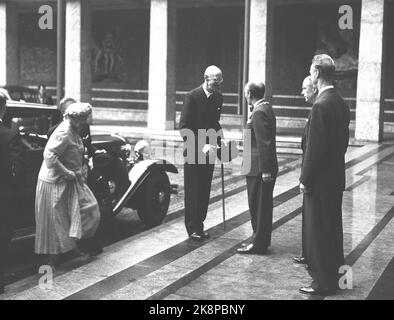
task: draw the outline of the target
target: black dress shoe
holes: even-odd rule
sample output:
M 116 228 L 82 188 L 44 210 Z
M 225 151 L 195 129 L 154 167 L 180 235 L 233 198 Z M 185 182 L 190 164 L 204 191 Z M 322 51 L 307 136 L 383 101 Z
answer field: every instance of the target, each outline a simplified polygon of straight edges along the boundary
M 209 234 L 206 232 L 195 232 L 191 234 L 190 233 L 189 237 L 194 240 L 199 241 L 203 241 L 209 238 Z
M 300 256 L 301 257 L 294 257 L 293 259 L 293 263 L 298 264 L 306 264 L 306 259 L 304 257 Z
M 207 231 L 203 231 L 202 234 L 203 238 L 205 239 L 209 239 L 210 237 L 209 233 Z
M 267 248 L 258 248 L 253 245 L 254 244 L 250 244 L 246 246 L 244 246 L 242 247 L 237 249 L 237 253 L 244 254 L 256 254 L 263 255 L 267 253 L 268 252 Z
M 100 246 L 96 246 L 98 247 L 91 248 L 88 252 L 89 255 L 92 256 L 96 256 L 101 254 L 102 252 L 103 254 L 103 248 Z
M 327 296 L 334 295 L 336 294 L 336 290 L 325 290 L 315 289 L 310 286 L 308 287 L 303 287 L 299 289 L 299 291 L 300 293 L 314 296 Z

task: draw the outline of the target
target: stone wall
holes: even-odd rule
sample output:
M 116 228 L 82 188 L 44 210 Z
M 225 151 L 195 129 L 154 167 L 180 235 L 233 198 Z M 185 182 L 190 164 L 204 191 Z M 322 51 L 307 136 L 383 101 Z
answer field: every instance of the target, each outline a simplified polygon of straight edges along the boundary
M 27 14 L 19 14 L 19 78 L 21 83 L 26 84 L 31 84 L 35 85 L 40 83 L 44 83 L 54 85 L 56 81 L 56 30 L 41 30 L 38 26 L 38 21 L 39 17 L 38 13 L 29 13 Z
M 338 71 L 336 79 L 338 87 L 344 96 L 355 97 L 356 91 L 358 48 L 358 39 L 359 35 L 361 7 L 356 3 L 352 5 L 354 15 L 353 30 L 341 31 L 338 26 L 338 9 L 341 4 L 299 4 L 279 5 L 275 7 L 274 28 L 274 51 L 273 88 L 274 94 L 300 95 L 302 81 L 309 73 L 309 68 L 314 55 L 320 53 L 330 54 L 336 62 Z
M 236 92 L 238 87 L 238 73 L 240 32 L 243 22 L 243 9 L 231 7 L 230 8 L 194 9 L 179 9 L 177 13 L 178 18 L 177 33 L 177 90 L 188 90 L 200 84 L 203 80 L 202 76 L 205 68 L 211 64 L 218 64 L 223 70 L 225 79 L 224 90 L 228 92 Z M 149 10 L 143 9 L 122 11 L 94 11 L 92 17 L 92 58 L 93 86 L 107 88 L 148 89 L 149 30 Z M 20 36 L 20 81 L 25 84 L 36 84 L 40 81 L 53 86 L 56 81 L 56 30 L 44 31 L 36 27 L 39 18 L 38 14 L 29 13 L 21 15 L 19 30 Z

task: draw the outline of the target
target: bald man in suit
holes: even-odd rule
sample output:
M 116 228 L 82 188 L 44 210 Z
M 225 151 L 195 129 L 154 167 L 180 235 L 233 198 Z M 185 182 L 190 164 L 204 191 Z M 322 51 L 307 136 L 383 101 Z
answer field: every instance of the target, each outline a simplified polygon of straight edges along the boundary
M 278 171 L 278 165 L 276 149 L 276 118 L 271 105 L 264 99 L 265 91 L 265 84 L 251 82 L 245 85 L 244 93 L 247 101 L 252 110 L 245 129 L 250 131 L 250 149 L 247 142 L 244 143 L 244 152 L 242 172 L 246 177 L 249 210 L 251 215 L 251 221 L 253 232 L 252 244 L 240 248 L 236 251 L 241 254 L 266 254 L 271 243 L 272 224 L 273 214 L 273 191 Z
M 197 241 L 202 241 L 209 238 L 209 234 L 204 229 L 204 223 L 207 213 L 209 201 L 217 144 L 225 143 L 222 132 L 221 126 L 219 122 L 223 103 L 223 97 L 220 91 L 221 85 L 223 81 L 222 72 L 217 66 L 210 66 L 205 70 L 204 77 L 204 83 L 186 94 L 185 100 L 181 115 L 179 127 L 181 135 L 184 139 L 186 148 L 184 154 L 185 158 L 184 171 L 185 201 L 185 223 L 186 229 L 190 238 Z M 212 145 L 205 133 L 209 131 L 213 132 L 217 137 L 216 142 Z M 201 131 L 204 135 L 200 136 Z

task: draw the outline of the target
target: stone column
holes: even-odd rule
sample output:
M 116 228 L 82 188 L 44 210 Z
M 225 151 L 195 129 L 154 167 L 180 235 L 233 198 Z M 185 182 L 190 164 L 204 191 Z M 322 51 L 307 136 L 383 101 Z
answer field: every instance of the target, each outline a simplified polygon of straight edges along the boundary
M 174 0 L 151 0 L 150 23 L 150 44 L 149 67 L 149 87 L 148 110 L 148 128 L 153 129 L 169 130 L 175 128 L 175 109 L 176 105 L 175 88 L 175 62 L 176 40 L 176 5 Z
M 69 96 L 84 102 L 91 102 L 91 82 L 92 82 L 90 57 L 91 55 L 91 8 L 89 0 L 67 0 L 66 5 L 66 17 L 65 56 L 65 96 Z
M 0 85 L 7 84 L 19 84 L 19 63 L 18 56 L 19 58 L 18 36 L 18 15 L 16 3 L 4 2 L 0 2 Z
M 250 15 L 250 30 L 249 53 L 249 81 L 263 81 L 265 84 L 266 78 L 266 70 L 267 48 L 267 31 L 268 21 L 267 17 L 268 9 L 268 0 L 251 0 Z
M 384 0 L 362 0 L 360 33 L 359 56 L 357 88 L 356 122 L 355 135 L 356 139 L 371 141 L 380 141 L 383 136 L 383 94 L 382 89 L 383 43 L 384 9 Z

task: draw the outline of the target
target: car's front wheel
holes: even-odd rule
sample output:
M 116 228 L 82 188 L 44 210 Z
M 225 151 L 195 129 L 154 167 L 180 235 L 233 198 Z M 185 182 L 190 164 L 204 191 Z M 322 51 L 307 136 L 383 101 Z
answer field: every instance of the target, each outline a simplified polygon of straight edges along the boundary
M 137 212 L 140 219 L 146 226 L 151 227 L 161 224 L 167 213 L 170 201 L 170 184 L 169 179 L 166 173 L 162 171 L 156 171 L 149 175 L 144 182 L 138 195 L 138 199 Z
M 88 185 L 92 190 L 97 200 L 101 210 L 106 215 L 112 215 L 114 206 L 130 185 L 127 171 L 124 165 L 120 160 L 115 158 L 108 165 L 101 167 L 95 166 L 88 176 Z

